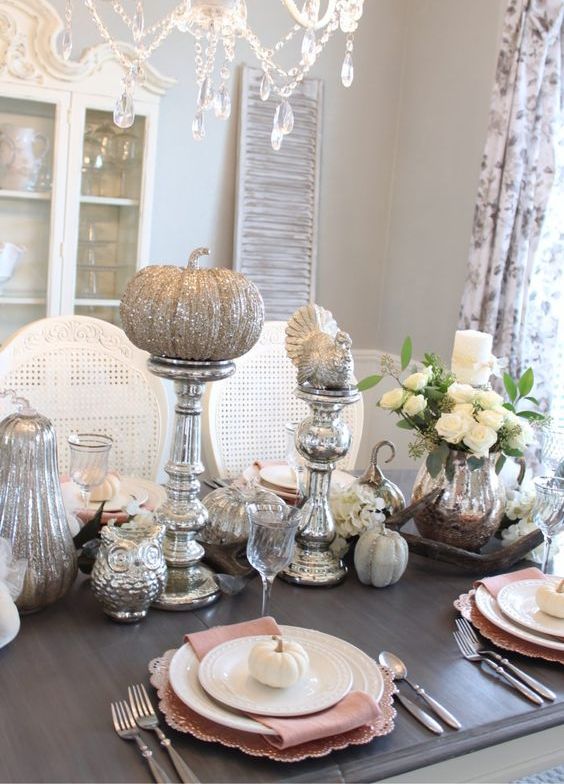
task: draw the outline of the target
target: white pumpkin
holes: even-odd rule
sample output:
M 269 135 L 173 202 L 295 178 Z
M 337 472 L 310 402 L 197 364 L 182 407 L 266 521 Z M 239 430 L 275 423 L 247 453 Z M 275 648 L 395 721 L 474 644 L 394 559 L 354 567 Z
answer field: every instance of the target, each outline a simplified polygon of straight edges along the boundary
M 396 583 L 405 572 L 408 561 L 408 546 L 406 541 L 399 533 L 387 530 L 383 525 L 369 529 L 361 535 L 356 545 L 354 555 L 354 564 L 360 581 L 364 584 L 376 587 L 384 587 Z
M 260 682 L 274 688 L 287 688 L 298 682 L 307 672 L 309 668 L 309 658 L 307 652 L 299 643 L 287 640 L 280 637 L 274 637 L 259 642 L 254 645 L 249 654 L 248 665 L 250 674 Z
M 101 484 L 92 488 L 90 499 L 93 502 L 100 502 L 104 500 L 110 501 L 120 492 L 121 482 L 119 478 L 116 474 L 109 473 Z
M 540 586 L 537 590 L 535 596 L 539 609 L 549 615 L 560 619 L 564 619 L 564 579 L 557 583 L 548 581 Z

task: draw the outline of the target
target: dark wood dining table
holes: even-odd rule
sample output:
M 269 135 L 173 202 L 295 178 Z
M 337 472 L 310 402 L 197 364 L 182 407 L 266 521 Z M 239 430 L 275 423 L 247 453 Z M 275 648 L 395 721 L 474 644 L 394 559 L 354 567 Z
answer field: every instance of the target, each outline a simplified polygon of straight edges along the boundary
M 277 581 L 273 590 L 272 613 L 280 623 L 312 628 L 344 638 L 375 658 L 383 648 L 403 657 L 413 678 L 458 716 L 463 725 L 460 731 L 447 729 L 440 737 L 431 734 L 399 706 L 393 733 L 368 744 L 335 752 L 325 757 L 294 763 L 274 762 L 168 730 L 175 745 L 202 782 L 365 782 L 388 780 L 401 774 L 555 727 L 564 723 L 564 668 L 558 664 L 513 655 L 512 660 L 555 690 L 558 700 L 536 707 L 480 666 L 462 659 L 452 637 L 456 614 L 452 601 L 470 587 L 471 579 L 450 566 L 412 554 L 405 576 L 396 584 L 382 590 L 363 586 L 351 569 L 344 584 L 331 589 L 306 588 Z M 184 633 L 246 620 L 259 615 L 260 585 L 256 579 L 238 596 L 222 598 L 214 605 L 192 612 L 151 611 L 142 624 L 120 626 L 107 618 L 92 594 L 87 576 L 79 575 L 71 591 L 61 601 L 37 614 L 23 617 L 20 635 L 0 652 L 0 781 L 9 782 L 150 782 L 149 772 L 134 744 L 122 741 L 112 729 L 109 702 L 126 696 L 128 684 L 144 682 L 155 697 L 148 678 L 148 661 L 181 644 Z M 157 748 L 156 738 L 146 736 L 173 781 L 177 780 L 163 751 Z M 401 688 L 410 698 L 409 687 L 402 683 Z

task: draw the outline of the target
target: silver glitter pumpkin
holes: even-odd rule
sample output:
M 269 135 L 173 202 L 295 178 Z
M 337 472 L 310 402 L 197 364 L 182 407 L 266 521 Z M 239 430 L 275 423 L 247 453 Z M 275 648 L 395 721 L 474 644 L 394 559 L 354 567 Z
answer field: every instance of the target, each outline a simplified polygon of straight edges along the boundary
M 258 340 L 264 321 L 264 305 L 258 288 L 241 273 L 222 268 L 198 268 L 198 258 L 209 253 L 208 249 L 198 249 L 192 253 L 187 268 L 172 266 L 149 266 L 142 269 L 131 279 L 122 298 L 120 312 L 124 330 L 131 341 L 137 346 L 155 356 L 195 361 L 213 361 L 234 359 L 248 352 Z
M 24 408 L 20 412 L 10 415 L 0 422 L 0 535 L 10 542 L 14 559 L 27 559 L 27 567 L 22 590 L 16 602 L 19 613 L 30 613 L 41 609 L 63 596 L 71 586 L 77 574 L 77 557 L 63 502 L 58 471 L 56 437 L 52 423 L 45 417 L 30 408 Z
M 146 523 L 133 521 L 117 526 L 113 520 L 101 529 L 101 544 L 91 577 L 91 586 L 95 596 L 102 605 L 104 612 L 114 620 L 126 623 L 136 622 L 145 617 L 151 604 L 165 590 L 167 571 L 162 549 L 165 526 L 151 522 Z
M 366 485 L 372 488 L 377 496 L 383 499 L 385 506 L 387 512 L 391 515 L 401 511 L 405 508 L 406 504 L 404 496 L 399 487 L 386 477 L 384 475 L 378 464 L 378 456 L 380 451 L 383 446 L 387 446 L 391 452 L 390 456 L 386 461 L 387 464 L 395 458 L 395 448 L 392 442 L 384 440 L 376 444 L 372 450 L 370 463 L 364 474 L 356 482 L 361 485 Z

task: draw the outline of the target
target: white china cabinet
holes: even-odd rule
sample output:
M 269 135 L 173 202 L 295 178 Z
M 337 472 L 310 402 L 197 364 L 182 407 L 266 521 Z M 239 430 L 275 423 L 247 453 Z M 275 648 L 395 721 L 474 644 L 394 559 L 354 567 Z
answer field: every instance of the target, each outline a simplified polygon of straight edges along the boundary
M 63 26 L 60 17 L 47 0 L 0 0 L 0 344 L 20 326 L 44 316 L 75 313 L 95 316 L 119 324 L 119 300 L 125 284 L 137 268 L 149 262 L 150 228 L 159 99 L 173 82 L 147 67 L 144 86 L 137 89 L 135 101 L 136 122 L 126 131 L 113 125 L 113 110 L 123 71 L 105 44 L 85 51 L 79 61 L 65 61 L 57 52 L 57 41 Z

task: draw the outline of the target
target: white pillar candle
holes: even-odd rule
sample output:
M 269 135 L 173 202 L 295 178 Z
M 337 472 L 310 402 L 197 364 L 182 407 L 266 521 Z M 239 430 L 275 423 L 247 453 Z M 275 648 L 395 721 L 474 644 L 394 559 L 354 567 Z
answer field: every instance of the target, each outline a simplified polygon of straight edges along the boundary
M 475 386 L 479 386 L 487 384 L 492 373 L 493 358 L 492 353 L 493 338 L 490 334 L 473 330 L 458 330 L 455 335 L 451 364 L 452 372 L 460 383 L 465 383 Z

